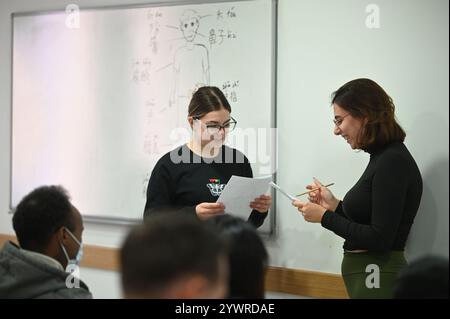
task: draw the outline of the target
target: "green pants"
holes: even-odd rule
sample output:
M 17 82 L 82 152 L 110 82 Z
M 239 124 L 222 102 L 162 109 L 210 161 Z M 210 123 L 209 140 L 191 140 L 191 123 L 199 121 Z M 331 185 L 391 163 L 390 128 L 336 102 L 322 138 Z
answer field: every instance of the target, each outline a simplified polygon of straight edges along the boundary
M 365 298 L 363 299 L 376 298 L 392 298 L 392 293 L 397 275 L 407 264 L 403 251 L 391 251 L 387 253 L 375 253 L 371 252 L 359 253 L 344 252 L 341 270 L 343 278 L 349 297 L 352 299 Z

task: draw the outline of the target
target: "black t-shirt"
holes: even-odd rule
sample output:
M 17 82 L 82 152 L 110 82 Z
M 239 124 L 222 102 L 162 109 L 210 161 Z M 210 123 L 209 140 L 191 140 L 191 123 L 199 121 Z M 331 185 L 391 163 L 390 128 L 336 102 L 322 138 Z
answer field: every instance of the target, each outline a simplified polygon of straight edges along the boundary
M 252 169 L 248 160 L 241 152 L 223 145 L 218 155 L 214 158 L 207 158 L 201 157 L 192 152 L 185 144 L 166 154 L 158 161 L 153 170 L 150 178 L 147 190 L 147 198 L 144 213 L 144 218 L 156 211 L 169 211 L 180 210 L 195 214 L 195 208 L 199 203 L 206 202 L 215 202 L 220 195 L 223 188 L 228 182 L 232 175 L 247 177 L 253 177 Z M 268 213 L 263 213 L 253 210 L 249 217 L 249 221 L 256 227 L 261 226 Z
M 335 212 L 326 211 L 322 220 L 322 226 L 332 231 L 346 240 L 344 246 L 344 250 L 354 250 L 361 249 L 379 252 L 385 252 L 391 250 L 403 250 L 420 203 L 423 188 L 421 175 L 416 163 L 409 151 L 403 143 L 393 143 L 371 152 L 369 162 L 363 174 L 358 181 L 339 204 Z

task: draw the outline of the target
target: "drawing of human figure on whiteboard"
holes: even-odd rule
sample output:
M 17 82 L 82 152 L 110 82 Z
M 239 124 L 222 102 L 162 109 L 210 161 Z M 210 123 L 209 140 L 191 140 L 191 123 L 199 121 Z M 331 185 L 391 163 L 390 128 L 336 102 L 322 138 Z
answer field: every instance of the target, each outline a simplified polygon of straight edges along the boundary
M 179 127 L 185 124 L 187 116 L 185 111 L 194 91 L 199 87 L 209 85 L 210 81 L 210 76 L 209 53 L 207 47 L 195 40 L 199 33 L 198 33 L 200 17 L 196 11 L 190 9 L 183 12 L 180 18 L 180 30 L 182 31 L 185 42 L 175 51 L 173 64 L 174 76 L 174 86 L 172 92 L 171 105 L 176 107 L 177 115 L 177 126 Z

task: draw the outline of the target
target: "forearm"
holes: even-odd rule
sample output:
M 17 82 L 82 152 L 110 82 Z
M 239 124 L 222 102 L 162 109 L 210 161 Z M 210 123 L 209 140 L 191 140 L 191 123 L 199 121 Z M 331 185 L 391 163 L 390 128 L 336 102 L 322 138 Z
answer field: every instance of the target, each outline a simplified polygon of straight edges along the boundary
M 248 219 L 248 222 L 252 224 L 255 228 L 259 228 L 264 222 L 267 216 L 268 216 L 268 212 L 263 213 L 259 212 L 256 210 L 252 210 L 252 211 Z

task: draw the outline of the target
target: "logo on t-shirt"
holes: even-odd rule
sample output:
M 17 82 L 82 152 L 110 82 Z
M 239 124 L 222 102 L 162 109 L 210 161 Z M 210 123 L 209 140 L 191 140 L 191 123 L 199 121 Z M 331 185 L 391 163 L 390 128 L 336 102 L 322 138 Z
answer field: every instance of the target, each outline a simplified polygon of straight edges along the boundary
M 210 180 L 209 178 L 209 183 L 206 184 L 212 195 L 217 197 L 220 196 L 221 193 L 226 184 L 222 184 L 220 183 L 220 179 L 215 178 L 211 178 Z

